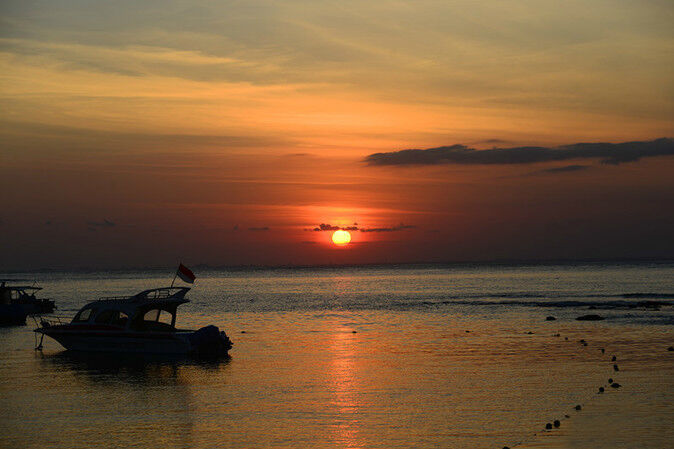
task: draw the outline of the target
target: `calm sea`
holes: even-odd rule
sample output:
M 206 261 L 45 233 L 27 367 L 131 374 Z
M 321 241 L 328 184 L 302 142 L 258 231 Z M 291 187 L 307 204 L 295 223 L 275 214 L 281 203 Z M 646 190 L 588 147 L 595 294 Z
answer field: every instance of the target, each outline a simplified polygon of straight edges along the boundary
M 55 341 L 46 339 L 43 351 L 34 351 L 33 325 L 0 329 L 0 446 L 13 448 L 80 447 L 390 448 L 615 447 L 665 448 L 674 440 L 674 352 L 666 350 L 674 343 L 674 263 L 628 265 L 498 266 L 427 266 L 219 271 L 196 271 L 198 279 L 178 317 L 178 327 L 187 328 L 214 324 L 226 331 L 234 343 L 230 358 L 207 362 L 187 359 L 127 358 L 111 355 L 95 357 L 66 353 Z M 170 284 L 172 272 L 16 273 L 0 277 L 34 279 L 44 288 L 41 295 L 56 298 L 59 315 L 71 317 L 84 303 L 101 296 L 121 295 Z M 602 321 L 575 321 L 578 316 L 593 313 L 606 318 Z M 561 426 L 546 431 L 544 426 L 557 420 Z M 621 385 L 610 388 L 608 378 Z

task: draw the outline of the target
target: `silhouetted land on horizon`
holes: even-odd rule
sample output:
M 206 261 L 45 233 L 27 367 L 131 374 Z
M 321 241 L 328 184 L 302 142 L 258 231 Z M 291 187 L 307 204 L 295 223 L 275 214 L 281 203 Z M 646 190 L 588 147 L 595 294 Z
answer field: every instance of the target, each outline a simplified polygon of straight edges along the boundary
M 314 270 L 344 268 L 386 268 L 413 269 L 439 267 L 458 267 L 515 266 L 547 266 L 602 265 L 632 265 L 655 264 L 674 264 L 674 257 L 670 258 L 646 258 L 634 259 L 630 258 L 610 259 L 582 259 L 512 260 L 459 261 L 451 262 L 430 262 L 426 261 L 399 263 L 332 264 L 303 265 L 299 264 L 257 265 L 230 265 L 188 264 L 194 271 L 242 271 L 287 270 Z M 0 270 L 1 273 L 38 273 L 61 272 L 81 273 L 102 272 L 155 272 L 159 273 L 175 271 L 175 264 L 163 266 L 135 266 L 107 268 L 103 267 L 44 268 L 34 269 L 20 269 Z

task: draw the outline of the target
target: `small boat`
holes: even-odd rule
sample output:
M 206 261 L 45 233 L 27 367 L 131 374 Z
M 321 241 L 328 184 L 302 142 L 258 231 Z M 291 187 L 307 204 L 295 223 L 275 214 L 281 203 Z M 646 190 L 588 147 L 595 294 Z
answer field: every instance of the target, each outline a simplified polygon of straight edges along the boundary
M 42 287 L 18 285 L 7 285 L 7 282 L 14 282 L 12 281 L 2 281 L 0 284 L 0 325 L 21 325 L 25 324 L 27 316 L 32 315 L 48 314 L 53 312 L 56 308 L 54 300 L 44 298 L 37 298 L 35 293 L 43 288 Z
M 232 343 L 224 331 L 220 331 L 216 326 L 207 326 L 197 330 L 183 330 L 175 328 L 177 307 L 190 301 L 184 297 L 191 288 L 185 287 L 165 287 L 142 291 L 134 296 L 105 297 L 87 304 L 79 310 L 70 323 L 64 324 L 57 321 L 42 320 L 35 332 L 53 338 L 65 348 L 74 351 L 192 355 L 213 356 L 225 355 L 232 348 Z

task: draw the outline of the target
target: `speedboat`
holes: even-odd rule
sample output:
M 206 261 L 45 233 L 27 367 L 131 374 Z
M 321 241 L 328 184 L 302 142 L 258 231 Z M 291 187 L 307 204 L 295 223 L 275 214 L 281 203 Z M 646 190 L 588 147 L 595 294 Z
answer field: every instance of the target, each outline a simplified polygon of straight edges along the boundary
M 225 355 L 233 345 L 224 331 L 220 331 L 216 326 L 207 326 L 197 330 L 184 330 L 175 328 L 177 307 L 190 301 L 184 297 L 191 288 L 185 287 L 165 287 L 146 290 L 132 296 L 104 297 L 87 304 L 79 310 L 70 323 L 64 324 L 57 321 L 45 319 L 34 332 L 53 338 L 66 349 L 75 351 L 161 354 L 206 355 L 210 356 Z
M 53 300 L 45 298 L 36 298 L 35 293 L 43 288 L 35 286 L 13 285 L 5 284 L 12 281 L 2 281 L 0 284 L 0 325 L 25 325 L 26 317 L 30 315 L 48 314 L 53 312 L 56 307 Z

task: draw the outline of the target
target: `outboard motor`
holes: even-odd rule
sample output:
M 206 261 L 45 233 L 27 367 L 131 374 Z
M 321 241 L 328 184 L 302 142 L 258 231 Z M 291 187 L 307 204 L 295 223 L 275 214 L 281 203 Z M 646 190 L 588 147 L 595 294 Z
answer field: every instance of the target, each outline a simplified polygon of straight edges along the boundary
M 224 331 L 220 331 L 218 327 L 211 325 L 209 325 L 198 330 L 189 336 L 190 343 L 195 353 L 201 356 L 219 356 L 227 354 L 232 345 L 231 341 Z

